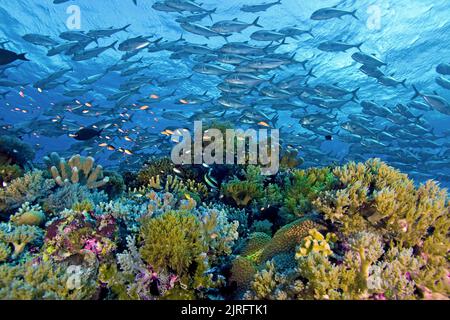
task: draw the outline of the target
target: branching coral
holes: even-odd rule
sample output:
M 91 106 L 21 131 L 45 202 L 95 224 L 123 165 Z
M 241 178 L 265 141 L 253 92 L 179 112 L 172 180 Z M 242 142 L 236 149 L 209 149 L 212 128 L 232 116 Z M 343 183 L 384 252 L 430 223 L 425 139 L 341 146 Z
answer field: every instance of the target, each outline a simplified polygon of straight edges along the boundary
M 247 291 L 244 296 L 244 299 L 253 300 L 284 300 L 301 299 L 301 295 L 304 289 L 304 285 L 301 280 L 298 279 L 298 272 L 292 269 L 282 272 L 278 271 L 274 261 L 268 261 L 265 265 L 263 269 L 257 272 L 251 285 L 251 290 Z
M 45 179 L 42 171 L 38 170 L 25 174 L 25 176 L 14 180 L 5 188 L 0 190 L 0 211 L 7 211 L 16 209 L 26 202 L 32 203 L 47 196 L 55 184 L 53 180 Z
M 56 265 L 50 262 L 38 262 L 29 260 L 24 263 L 16 265 L 10 265 L 6 264 L 0 265 L 0 299 L 15 300 L 15 299 L 26 300 L 72 300 L 89 299 L 93 297 L 97 287 L 94 270 L 88 267 L 82 266 L 78 266 Z
M 183 180 L 177 176 L 170 175 L 162 176 L 158 175 L 149 179 L 149 184 L 145 187 L 141 187 L 140 190 L 147 188 L 153 189 L 155 190 L 181 194 L 186 194 L 187 192 L 190 196 L 197 197 L 199 201 L 206 198 L 208 194 L 208 189 L 205 184 L 197 182 L 193 180 Z
M 58 186 L 62 187 L 71 184 L 80 184 L 85 185 L 90 189 L 100 188 L 109 182 L 109 177 L 103 178 L 103 169 L 101 165 L 95 166 L 93 157 L 83 157 L 79 155 L 73 155 L 67 163 L 64 158 L 60 158 L 58 154 L 54 152 L 49 157 L 45 157 L 44 160 L 53 178 Z
M 426 257 L 427 263 L 422 274 L 422 284 L 432 291 L 449 292 L 449 285 L 444 285 L 448 268 L 446 258 L 450 244 L 450 240 L 448 236 L 450 228 L 449 208 L 446 190 L 441 190 L 435 182 L 430 181 L 416 188 L 413 182 L 405 175 L 374 158 L 363 164 L 350 163 L 333 171 L 339 181 L 339 186 L 334 190 L 324 192 L 314 203 L 315 207 L 323 213 L 325 217 L 335 224 L 345 236 L 360 231 L 369 230 L 382 236 L 385 241 L 392 241 L 399 246 L 416 248 L 417 254 Z
M 141 186 L 146 186 L 150 184 L 152 180 L 157 176 L 165 176 L 173 173 L 174 165 L 170 158 L 162 158 L 160 159 L 154 160 L 145 164 L 138 174 L 136 179 L 140 187 Z
M 31 206 L 29 202 L 25 202 L 16 214 L 10 217 L 10 222 L 16 225 L 29 225 L 40 226 L 45 220 L 45 213 L 41 209 L 40 205 Z
M 17 226 L 13 226 L 10 224 L 0 224 L 0 241 L 11 244 L 14 249 L 12 255 L 14 259 L 16 258 L 24 252 L 26 246 L 30 244 L 37 244 L 42 239 L 43 235 L 43 231 L 37 227 L 33 226 L 23 225 Z
M 11 253 L 11 249 L 10 246 L 6 243 L 2 241 L 0 241 L 0 263 L 5 262 L 9 257 Z
M 155 218 L 151 218 L 144 222 L 142 228 L 141 233 L 144 245 L 141 249 L 142 258 L 157 270 L 163 270 L 167 267 L 180 275 L 187 273 L 190 266 L 195 263 L 203 266 L 203 260 L 202 253 L 207 251 L 206 245 L 202 240 L 202 235 L 200 229 L 200 223 L 195 216 L 187 213 L 172 211 Z
M 336 240 L 336 236 L 332 233 L 328 233 L 325 238 L 318 230 L 314 229 L 309 229 L 309 235 L 303 239 L 300 245 L 297 250 L 295 257 L 297 258 L 306 256 L 310 253 L 314 251 L 322 254 L 328 256 L 333 253 L 331 249 L 334 241 Z
M 103 192 L 91 191 L 86 186 L 78 184 L 68 184 L 58 189 L 43 201 L 43 208 L 47 211 L 54 213 L 57 213 L 63 210 L 72 208 L 75 204 L 80 203 L 87 200 L 92 203 L 99 203 L 107 200 L 107 196 Z
M 286 178 L 285 187 L 285 199 L 284 203 L 287 210 L 292 214 L 296 216 L 301 216 L 311 211 L 312 207 L 312 202 L 323 192 L 331 189 L 335 182 L 335 178 L 330 169 L 328 168 L 312 168 L 305 170 L 294 170 L 290 176 Z

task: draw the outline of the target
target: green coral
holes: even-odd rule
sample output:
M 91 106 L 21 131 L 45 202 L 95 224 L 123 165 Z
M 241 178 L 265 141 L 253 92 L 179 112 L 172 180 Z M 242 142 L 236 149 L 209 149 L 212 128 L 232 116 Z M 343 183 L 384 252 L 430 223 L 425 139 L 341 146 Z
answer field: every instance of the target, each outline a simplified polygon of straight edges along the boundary
M 289 213 L 293 214 L 295 216 L 301 216 L 311 211 L 313 207 L 312 202 L 318 198 L 321 193 L 332 188 L 336 180 L 330 168 L 312 168 L 305 170 L 294 170 L 287 178 L 285 184 L 285 197 L 284 204 Z
M 144 245 L 141 249 L 141 253 L 144 260 L 158 270 L 162 270 L 167 267 L 181 275 L 186 274 L 189 268 L 195 263 L 203 264 L 201 254 L 207 251 L 205 244 L 202 240 L 202 235 L 200 231 L 200 224 L 196 217 L 190 214 L 181 212 L 172 211 L 164 214 L 156 218 L 149 219 L 143 223 L 141 233 Z
M 268 261 L 262 270 L 258 271 L 251 284 L 251 289 L 246 292 L 243 299 L 252 300 L 284 300 L 301 299 L 304 288 L 304 285 L 302 281 L 298 279 L 298 273 L 293 269 L 287 270 L 289 271 L 280 272 L 273 261 Z
M 250 234 L 244 247 L 241 252 L 241 255 L 247 257 L 251 260 L 257 262 L 259 261 L 262 252 L 266 246 L 273 239 L 268 234 L 260 232 L 255 232 Z
M 110 177 L 103 177 L 103 169 L 101 165 L 95 166 L 95 160 L 91 157 L 85 157 L 78 155 L 74 155 L 66 162 L 64 158 L 61 158 L 55 151 L 48 156 L 44 158 L 44 161 L 47 166 L 50 173 L 58 186 L 63 187 L 72 184 L 80 184 L 85 185 L 88 189 L 93 189 L 101 187 L 105 185 L 109 182 Z

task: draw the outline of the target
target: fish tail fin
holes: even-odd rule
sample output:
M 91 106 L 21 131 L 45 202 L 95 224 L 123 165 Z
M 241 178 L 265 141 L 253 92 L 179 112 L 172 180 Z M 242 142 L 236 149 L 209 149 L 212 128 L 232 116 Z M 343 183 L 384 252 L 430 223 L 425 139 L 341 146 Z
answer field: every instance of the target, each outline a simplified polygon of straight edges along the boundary
M 279 0 L 275 3 L 277 4 L 281 4 L 282 2 L 283 1 Z
M 259 16 L 253 21 L 252 25 L 258 27 L 263 28 L 263 26 L 259 24 L 258 23 L 260 18 Z
M 351 16 L 355 18 L 356 20 L 360 20 L 359 19 L 356 15 L 357 9 L 351 12 Z
M 116 48 L 115 47 L 118 42 L 119 41 L 116 41 L 114 42 L 108 47 L 115 50 L 116 52 Z
M 312 32 L 312 27 L 305 33 L 309 34 L 312 38 L 315 38 L 314 34 Z
M 309 61 L 307 58 L 306 60 L 299 62 L 302 66 L 305 71 L 306 69 L 306 65 Z M 294 61 L 294 58 L 295 54 L 291 57 L 291 61 Z
M 406 79 L 407 81 L 406 77 L 402 82 L 401 80 L 401 85 L 405 88 L 407 88 L 406 83 Z
M 415 93 L 413 97 L 412 96 L 411 100 L 417 99 L 415 98 L 422 96 L 422 94 L 417 88 L 415 85 L 412 85 L 413 89 Z
M 273 127 L 276 127 L 276 124 L 279 119 L 279 115 L 277 113 L 270 119 L 270 123 L 271 123 Z
M 17 55 L 18 59 L 25 61 L 31 61 L 27 58 L 26 57 L 26 53 L 21 53 L 23 54 L 19 54 L 18 57 Z
M 208 10 L 208 15 L 211 21 L 213 21 L 212 14 L 216 13 L 217 8 L 215 8 L 213 9 L 209 11 Z
M 311 67 L 306 76 L 306 77 L 310 77 L 317 78 L 317 77 L 313 72 L 314 67 Z
M 274 79 L 275 79 L 276 75 L 273 75 L 268 81 L 270 82 L 268 83 L 273 83 Z
M 356 47 L 361 53 L 361 50 L 362 52 L 361 47 L 364 43 L 364 42 L 359 43 L 361 44 L 356 45 Z
M 129 31 L 127 29 L 132 25 L 130 24 L 127 25 L 122 28 L 122 31 Z
M 351 92 L 352 94 L 352 100 L 356 102 L 358 102 L 356 101 L 360 99 L 359 98 L 357 94 L 359 92 L 360 88 L 359 86 L 358 88 Z

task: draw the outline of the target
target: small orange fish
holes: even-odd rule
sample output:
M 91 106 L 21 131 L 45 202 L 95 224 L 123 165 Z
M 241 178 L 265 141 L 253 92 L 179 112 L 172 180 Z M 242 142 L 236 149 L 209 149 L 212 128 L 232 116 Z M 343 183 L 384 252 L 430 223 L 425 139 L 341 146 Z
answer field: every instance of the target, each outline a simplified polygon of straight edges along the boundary
M 146 110 L 150 107 L 147 105 L 143 105 L 145 106 L 142 106 L 138 109 L 142 110 Z
M 152 99 L 159 99 L 159 96 L 155 94 L 151 94 L 150 97 Z
M 86 101 L 85 106 L 90 107 L 91 107 L 93 106 L 89 103 L 87 102 Z
M 183 104 L 189 104 L 189 102 L 187 100 L 181 99 L 178 101 Z
M 268 127 L 270 127 L 270 125 L 263 121 L 262 121 L 258 123 L 258 125 Z
M 22 91 L 20 91 L 19 94 L 23 99 L 25 96 L 24 92 Z
M 127 149 L 126 150 L 125 148 L 124 153 L 128 155 L 132 155 L 133 153 L 133 152 Z

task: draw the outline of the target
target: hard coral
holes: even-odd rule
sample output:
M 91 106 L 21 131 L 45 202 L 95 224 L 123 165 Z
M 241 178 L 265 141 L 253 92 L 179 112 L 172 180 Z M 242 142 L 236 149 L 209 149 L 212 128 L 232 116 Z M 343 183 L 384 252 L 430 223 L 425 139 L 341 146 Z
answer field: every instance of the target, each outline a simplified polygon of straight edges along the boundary
M 0 212 L 5 211 L 10 211 L 16 209 L 26 202 L 32 203 L 39 199 L 46 197 L 55 184 L 53 180 L 45 179 L 42 171 L 37 170 L 26 174 L 25 176 L 14 180 L 4 188 L 0 190 Z
M 91 157 L 83 157 L 79 155 L 73 155 L 67 163 L 64 158 L 60 158 L 58 154 L 54 151 L 49 157 L 45 157 L 44 160 L 53 178 L 58 186 L 62 187 L 71 184 L 80 184 L 85 185 L 90 189 L 100 188 L 109 182 L 109 177 L 103 178 L 103 169 L 101 165 L 95 167 L 94 164 L 95 160 Z
M 276 255 L 280 253 L 287 252 L 292 252 L 292 255 L 294 255 L 295 248 L 300 244 L 303 239 L 308 236 L 309 230 L 314 229 L 321 230 L 324 228 L 319 224 L 314 221 L 306 217 L 305 218 L 301 218 L 283 227 L 276 232 L 273 237 L 271 241 L 266 245 L 261 254 L 261 261 L 265 261 L 269 260 Z

